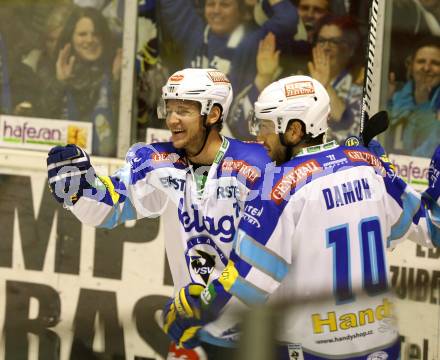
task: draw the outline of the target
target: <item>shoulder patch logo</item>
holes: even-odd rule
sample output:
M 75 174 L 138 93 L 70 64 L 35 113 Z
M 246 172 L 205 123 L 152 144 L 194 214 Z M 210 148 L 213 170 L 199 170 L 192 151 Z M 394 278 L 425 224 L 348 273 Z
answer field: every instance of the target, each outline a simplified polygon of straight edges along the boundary
M 246 179 L 252 183 L 260 176 L 259 171 L 254 167 L 250 165 L 246 162 L 241 160 L 231 160 L 225 159 L 222 164 L 221 169 L 222 167 L 222 171 L 229 172 L 236 171 L 241 175 L 245 177 Z
M 382 167 L 382 164 L 378 158 L 370 152 L 357 150 L 344 150 L 344 152 L 348 158 L 350 160 L 354 162 L 365 162 L 369 164 L 374 167 Z
M 273 188 L 271 194 L 271 199 L 278 205 L 280 205 L 284 199 L 288 196 L 291 190 L 299 183 L 305 180 L 310 176 L 315 173 L 321 171 L 322 169 L 317 161 L 313 159 L 307 161 L 300 164 L 289 171 L 281 178 Z

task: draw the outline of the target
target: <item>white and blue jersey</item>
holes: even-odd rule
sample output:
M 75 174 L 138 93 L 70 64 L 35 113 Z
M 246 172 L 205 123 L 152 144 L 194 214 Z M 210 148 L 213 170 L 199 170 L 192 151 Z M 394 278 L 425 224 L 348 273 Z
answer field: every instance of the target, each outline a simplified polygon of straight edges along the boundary
M 392 168 L 363 147 L 345 147 L 329 143 L 308 148 L 278 169 L 271 182 L 263 181 L 258 185 L 262 195 L 246 202 L 229 262 L 219 279 L 212 281 L 202 295 L 205 310 L 223 318 L 233 309 L 264 301 L 289 305 L 276 338 L 281 342 L 298 346 L 306 359 L 396 359 L 400 348 L 394 316 L 392 292 L 389 288 L 389 273 L 385 250 L 394 246 L 403 238 L 409 238 L 424 246 L 440 246 L 440 207 L 438 203 L 429 212 L 420 196 L 395 174 Z M 202 333 L 203 337 L 217 343 L 224 341 L 230 330 L 218 327 L 219 320 Z M 266 171 L 265 178 L 271 177 Z
M 172 143 L 136 144 L 128 152 L 125 166 L 112 176 L 108 177 L 99 176 L 96 182 L 97 189 L 87 195 L 87 191 L 70 209 L 81 222 L 97 227 L 111 228 L 128 220 L 160 216 L 167 208 L 169 202 L 173 202 L 176 210 L 172 214 L 167 210 L 167 224 L 178 224 L 180 234 L 164 239 L 175 289 L 179 289 L 191 282 L 207 284 L 212 277 L 218 277 L 227 263 L 238 222 L 247 194 L 260 176 L 266 165 L 270 160 L 264 147 L 258 144 L 244 143 L 240 141 L 224 137 L 213 165 L 205 167 L 208 173 L 206 177 L 191 167 L 183 152 L 173 147 Z

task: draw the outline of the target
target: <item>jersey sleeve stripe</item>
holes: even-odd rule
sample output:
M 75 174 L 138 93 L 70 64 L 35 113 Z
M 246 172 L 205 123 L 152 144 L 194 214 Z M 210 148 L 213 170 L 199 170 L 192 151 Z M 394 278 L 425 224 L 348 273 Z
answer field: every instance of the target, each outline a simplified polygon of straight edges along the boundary
M 110 212 L 109 214 L 110 216 L 100 225 L 98 226 L 101 228 L 105 228 L 110 229 L 118 225 L 119 213 L 120 213 L 118 205 L 115 205 L 114 207 L 114 211 Z
M 286 261 L 276 254 L 267 248 L 266 248 L 248 235 L 240 236 L 236 238 L 240 240 L 237 241 L 236 249 L 237 255 L 251 265 L 272 277 L 274 279 L 279 282 L 287 275 L 289 267 Z
M 433 223 L 435 225 L 440 228 L 440 203 L 435 202 L 428 194 L 424 193 L 423 195 L 423 199 L 428 203 L 427 206 L 430 210 L 430 216 Z
M 264 303 L 268 295 L 269 294 L 248 282 L 244 278 L 238 277 L 235 281 L 230 290 L 230 293 L 238 298 L 246 304 L 250 305 Z
M 412 223 L 414 215 L 417 213 L 420 207 L 421 202 L 421 198 L 410 192 L 405 191 L 401 199 L 402 203 L 402 213 L 398 221 L 392 226 L 389 238 L 388 239 L 388 246 L 391 241 L 402 238 L 408 230 Z
M 134 207 L 132 203 L 129 199 L 128 197 L 127 197 L 124 203 L 122 212 L 120 222 L 123 223 L 129 220 L 133 220 L 137 218 L 136 212 Z
M 246 304 L 260 303 L 265 301 L 268 293 L 261 289 L 253 285 L 241 277 L 238 272 L 233 261 L 229 259 L 228 265 L 226 266 L 218 280 L 219 283 L 223 289 L 216 287 L 217 295 L 221 295 L 222 290 L 229 294 L 234 295 Z
M 430 237 L 432 242 L 436 247 L 440 247 L 440 228 L 435 225 L 430 217 L 427 217 L 427 224 Z

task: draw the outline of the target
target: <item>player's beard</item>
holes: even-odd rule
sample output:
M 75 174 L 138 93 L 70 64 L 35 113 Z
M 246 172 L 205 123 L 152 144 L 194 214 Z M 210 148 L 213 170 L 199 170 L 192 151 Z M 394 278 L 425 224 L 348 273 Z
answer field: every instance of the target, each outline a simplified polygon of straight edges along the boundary
M 189 134 L 187 139 L 185 143 L 182 147 L 185 151 L 188 156 L 193 156 L 200 153 L 205 145 L 205 137 L 208 136 L 207 130 L 203 125 L 203 118 L 202 118 L 200 123 L 200 127 L 197 132 L 196 131 L 193 135 Z

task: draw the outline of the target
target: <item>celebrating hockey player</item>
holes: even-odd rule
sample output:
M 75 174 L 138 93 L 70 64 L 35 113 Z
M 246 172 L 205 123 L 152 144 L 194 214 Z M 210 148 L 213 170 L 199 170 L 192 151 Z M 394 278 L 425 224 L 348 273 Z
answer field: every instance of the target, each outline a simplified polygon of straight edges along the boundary
M 211 278 L 217 278 L 227 263 L 232 246 L 232 242 L 246 196 L 270 160 L 263 146 L 243 142 L 225 137 L 220 134 L 222 123 L 227 116 L 233 95 L 229 80 L 222 72 L 212 69 L 184 69 L 173 74 L 163 88 L 162 97 L 164 101 L 160 109 L 171 132 L 171 142 L 148 144 L 136 144 L 127 152 L 126 165 L 113 176 L 107 177 L 96 174 L 86 153 L 74 145 L 52 148 L 47 159 L 50 186 L 55 197 L 60 203 L 64 203 L 80 221 L 93 226 L 111 228 L 130 219 L 137 219 L 162 214 L 168 201 L 172 200 L 177 208 L 174 220 L 180 223 L 180 235 L 164 239 L 175 288 L 179 289 L 189 283 L 198 283 L 206 285 Z
M 199 297 L 191 295 L 192 285 L 188 285 L 180 291 L 165 317 L 171 328 L 174 320 L 167 314 L 179 313 L 182 318 L 186 317 L 189 326 L 170 333 L 178 342 L 183 336 L 188 344 L 189 337 L 204 336 L 206 331 L 220 343 L 228 344 L 224 334 L 229 334 L 232 329 L 206 326 L 199 328 L 218 316 L 225 317 L 231 309 L 266 301 L 292 304 L 282 318 L 281 328 L 277 332 L 277 340 L 286 346 L 283 359 L 290 359 L 287 349 L 295 347 L 297 358 L 312 359 L 399 359 L 400 343 L 394 316 L 393 296 L 389 286 L 389 272 L 385 250 L 394 247 L 401 239 L 408 238 L 424 246 L 440 246 L 440 145 L 436 150 L 430 165 L 429 186 L 422 196 L 395 175 L 392 167 L 362 146 L 353 147 L 339 146 L 335 142 L 324 143 L 328 115 L 330 110 L 329 98 L 323 86 L 314 79 L 304 76 L 291 76 L 275 82 L 264 89 L 255 104 L 254 130 L 275 134 L 294 156 L 280 167 L 268 188 L 261 181 L 262 195 L 246 202 L 228 264 L 220 277 L 209 284 Z

